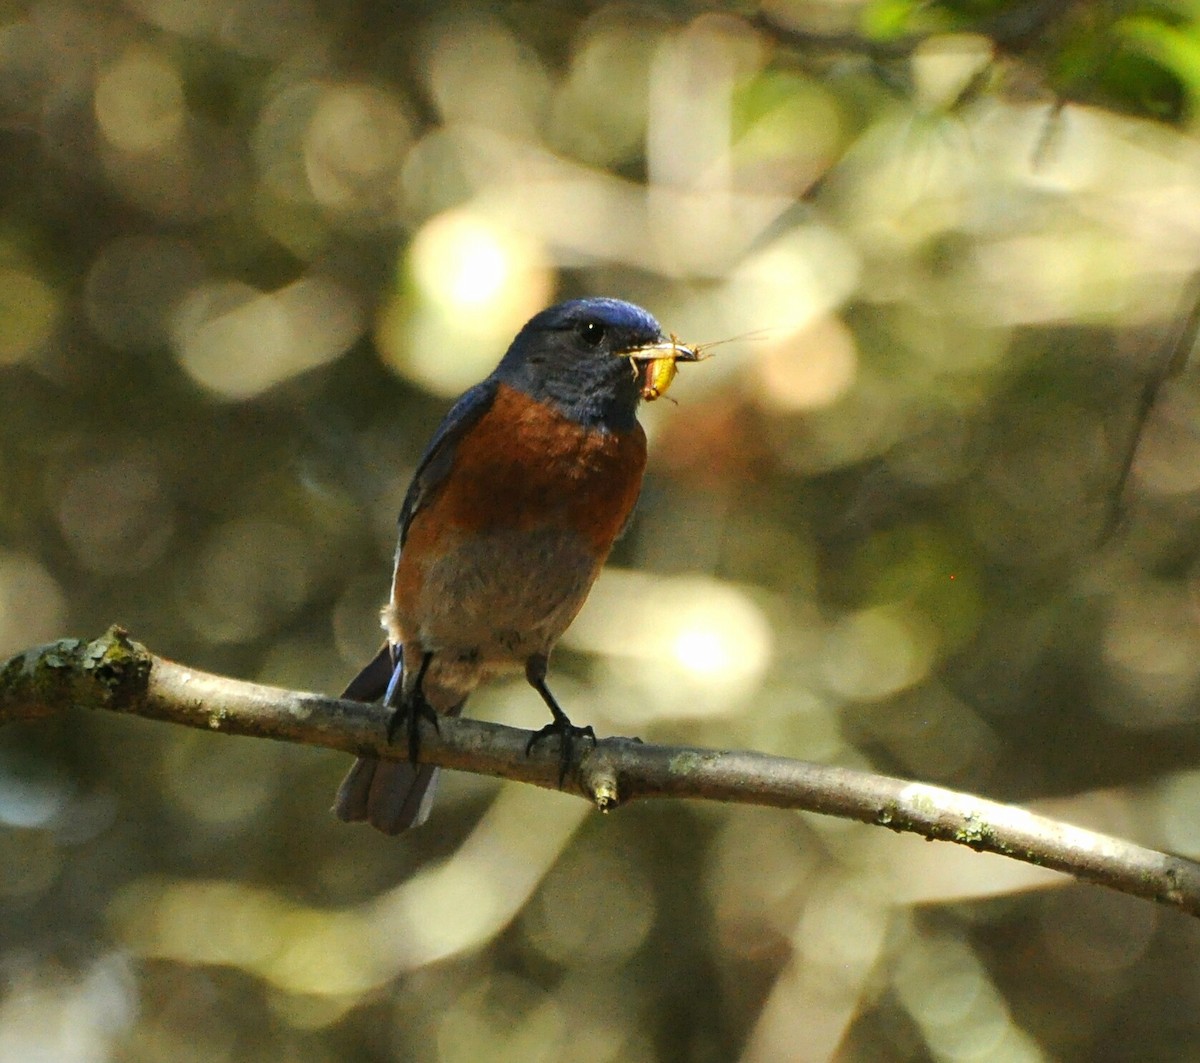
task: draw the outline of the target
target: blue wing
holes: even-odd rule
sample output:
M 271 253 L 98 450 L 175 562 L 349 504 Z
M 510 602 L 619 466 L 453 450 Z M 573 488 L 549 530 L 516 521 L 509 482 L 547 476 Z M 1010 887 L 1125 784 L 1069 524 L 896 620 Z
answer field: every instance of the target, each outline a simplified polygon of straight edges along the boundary
M 435 432 L 419 463 L 402 505 L 399 518 L 400 533 L 399 546 L 403 547 L 411 521 L 432 492 L 443 480 L 452 466 L 456 444 L 470 427 L 475 424 L 492 405 L 498 385 L 494 378 L 489 378 L 465 392 L 447 414 Z

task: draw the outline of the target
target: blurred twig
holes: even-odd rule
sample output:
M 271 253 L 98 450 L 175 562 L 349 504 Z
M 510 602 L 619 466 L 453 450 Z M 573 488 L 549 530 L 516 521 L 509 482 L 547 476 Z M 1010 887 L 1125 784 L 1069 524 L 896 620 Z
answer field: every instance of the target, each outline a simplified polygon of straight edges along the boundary
M 1117 480 L 1113 491 L 1109 517 L 1101 540 L 1105 542 L 1120 525 L 1124 515 L 1128 484 L 1149 417 L 1162 389 L 1168 380 L 1181 373 L 1195 345 L 1200 327 L 1200 272 L 1190 278 L 1183 292 L 1177 326 L 1165 345 L 1161 359 L 1146 379 L 1139 400 Z
M 928 785 L 844 768 L 817 765 L 758 753 L 657 746 L 620 737 L 581 744 L 566 787 L 605 810 L 632 799 L 656 797 L 695 798 L 809 810 L 955 842 L 1065 872 L 1078 878 L 1200 915 L 1200 865 L 992 801 Z M 29 650 L 0 667 L 0 723 L 47 718 L 73 707 L 126 713 L 225 733 L 286 740 L 381 757 L 403 756 L 403 748 L 388 746 L 380 706 L 284 690 L 208 674 L 157 658 L 115 626 L 95 641 L 66 640 Z M 558 753 L 545 742 L 526 756 L 529 732 L 476 720 L 447 718 L 437 731 L 422 723 L 422 759 L 446 767 L 557 789 Z

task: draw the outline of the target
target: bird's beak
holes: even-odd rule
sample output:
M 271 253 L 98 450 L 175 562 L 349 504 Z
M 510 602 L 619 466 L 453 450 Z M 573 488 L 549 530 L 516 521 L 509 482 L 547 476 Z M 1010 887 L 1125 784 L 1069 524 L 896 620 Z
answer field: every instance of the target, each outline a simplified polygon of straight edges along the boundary
M 674 361 L 694 362 L 700 360 L 700 356 L 696 350 L 671 337 L 648 345 L 621 352 L 621 356 L 629 358 L 635 361 L 656 361 L 662 359 L 670 359 Z
M 696 362 L 702 357 L 697 349 L 681 343 L 672 336 L 644 346 L 621 352 L 622 356 L 629 359 L 635 375 L 640 380 L 642 399 L 652 401 L 664 395 L 677 374 L 677 362 Z

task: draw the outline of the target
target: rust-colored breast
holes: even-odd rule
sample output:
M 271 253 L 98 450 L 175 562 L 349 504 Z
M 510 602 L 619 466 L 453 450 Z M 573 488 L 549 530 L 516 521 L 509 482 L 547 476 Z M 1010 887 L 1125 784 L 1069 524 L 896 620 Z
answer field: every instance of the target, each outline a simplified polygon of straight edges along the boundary
M 442 483 L 433 488 L 411 521 L 396 574 L 394 601 L 416 603 L 427 563 L 454 550 L 466 537 L 495 533 L 556 530 L 587 543 L 600 566 L 637 501 L 646 460 L 646 439 L 639 424 L 624 434 L 586 429 L 548 406 L 501 384 L 491 407 L 457 444 L 452 466 Z
M 490 409 L 458 444 L 453 464 L 445 482 L 436 489 L 426 511 L 414 518 L 410 538 L 424 515 L 433 523 L 468 531 L 515 528 L 526 531 L 553 524 L 586 536 L 598 551 L 606 555 L 637 499 L 646 459 L 646 441 L 640 425 L 623 434 L 587 430 L 550 407 L 502 384 Z

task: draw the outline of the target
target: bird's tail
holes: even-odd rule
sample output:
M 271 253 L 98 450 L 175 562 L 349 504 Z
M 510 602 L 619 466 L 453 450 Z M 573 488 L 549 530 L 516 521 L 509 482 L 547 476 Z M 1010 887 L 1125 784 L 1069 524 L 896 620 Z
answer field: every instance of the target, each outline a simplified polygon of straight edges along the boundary
M 345 822 L 365 821 L 386 834 L 396 834 L 425 822 L 430 812 L 440 770 L 432 765 L 416 765 L 401 761 L 386 761 L 364 757 L 356 760 L 338 790 L 334 806 L 334 813 Z
M 384 833 L 393 835 L 424 823 L 430 812 L 440 770 L 432 765 L 412 764 L 406 761 L 383 761 L 370 756 L 357 759 L 338 789 L 333 809 L 338 818 L 347 822 L 367 822 Z M 368 702 L 382 699 L 390 682 L 394 666 L 391 647 L 386 642 L 375 658 L 362 669 L 342 694 L 344 698 Z M 447 715 L 456 715 L 461 709 L 460 703 Z

